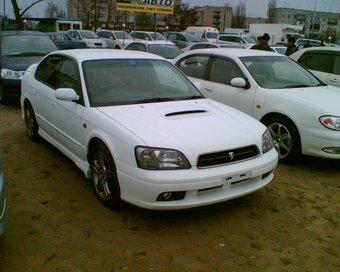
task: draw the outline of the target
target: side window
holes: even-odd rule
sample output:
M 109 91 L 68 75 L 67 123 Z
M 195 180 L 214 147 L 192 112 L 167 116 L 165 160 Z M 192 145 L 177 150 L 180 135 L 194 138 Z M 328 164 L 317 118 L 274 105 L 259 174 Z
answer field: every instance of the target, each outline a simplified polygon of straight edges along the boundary
M 177 36 L 177 40 L 182 41 L 186 41 L 185 37 L 181 34 L 178 34 Z
M 333 74 L 340 75 L 340 53 L 339 55 L 335 55 L 334 61 Z
M 194 55 L 180 60 L 176 65 L 185 75 L 192 77 L 203 79 L 204 77 L 206 67 L 209 59 L 209 55 Z
M 223 58 L 217 57 L 213 57 L 212 59 L 210 71 L 208 80 L 219 83 L 226 84 L 230 85 L 231 80 L 236 77 L 243 77 L 243 75 L 238 66 L 231 60 Z
M 125 49 L 126 50 L 130 50 L 137 51 L 139 47 L 139 44 L 137 43 L 131 43 L 133 44 L 129 44 Z
M 308 69 L 319 71 L 323 72 L 330 73 L 331 69 L 330 65 L 332 61 L 332 55 L 330 54 L 322 54 L 314 52 L 307 52 L 300 57 L 298 61 L 300 63 Z
M 37 69 L 35 76 L 36 79 L 54 89 L 58 88 L 57 87 L 57 75 L 62 63 L 62 58 L 59 56 L 52 56 L 47 58 L 42 62 L 40 63 Z
M 71 88 L 75 90 L 79 95 L 81 86 L 79 78 L 78 71 L 76 64 L 70 59 L 64 58 L 60 69 L 57 77 L 56 84 L 57 88 Z

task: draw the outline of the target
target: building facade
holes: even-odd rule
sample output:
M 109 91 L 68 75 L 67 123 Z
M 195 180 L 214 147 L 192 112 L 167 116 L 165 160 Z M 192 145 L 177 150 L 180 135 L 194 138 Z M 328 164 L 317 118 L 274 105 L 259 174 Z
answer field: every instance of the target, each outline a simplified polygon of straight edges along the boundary
M 198 20 L 196 26 L 214 27 L 218 29 L 220 32 L 224 32 L 224 29 L 229 28 L 231 27 L 232 19 L 232 7 L 221 7 L 207 6 L 203 6 L 205 7 L 200 7 L 195 9 L 197 12 L 198 16 Z
M 314 39 L 318 39 L 323 40 L 327 42 L 340 42 L 340 13 L 325 12 L 304 10 L 297 9 L 281 8 L 275 8 L 274 17 L 274 23 L 287 24 L 297 24 L 303 26 L 303 33 L 307 38 Z

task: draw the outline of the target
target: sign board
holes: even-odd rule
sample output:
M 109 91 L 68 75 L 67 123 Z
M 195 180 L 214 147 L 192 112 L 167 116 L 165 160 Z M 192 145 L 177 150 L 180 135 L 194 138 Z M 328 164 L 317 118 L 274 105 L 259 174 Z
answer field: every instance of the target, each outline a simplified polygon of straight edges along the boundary
M 173 14 L 174 4 L 174 0 L 117 0 L 117 10 L 127 11 L 132 12 L 146 12 L 164 14 Z

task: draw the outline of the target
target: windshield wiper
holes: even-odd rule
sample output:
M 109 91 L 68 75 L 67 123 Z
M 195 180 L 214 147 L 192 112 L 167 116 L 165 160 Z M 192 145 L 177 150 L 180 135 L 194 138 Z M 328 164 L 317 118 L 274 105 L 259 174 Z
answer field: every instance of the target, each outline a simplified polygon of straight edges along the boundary
M 283 87 L 286 88 L 299 88 L 308 87 L 312 87 L 310 85 L 298 84 L 294 85 L 290 85 Z
M 132 104 L 147 103 L 163 102 L 166 101 L 174 101 L 178 99 L 174 98 L 147 98 L 149 99 L 145 99 L 133 101 L 131 102 Z

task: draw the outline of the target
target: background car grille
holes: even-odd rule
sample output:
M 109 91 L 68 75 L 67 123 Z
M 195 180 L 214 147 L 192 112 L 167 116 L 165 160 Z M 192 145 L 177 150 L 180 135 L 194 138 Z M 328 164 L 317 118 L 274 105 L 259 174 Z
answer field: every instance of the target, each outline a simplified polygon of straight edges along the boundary
M 200 155 L 198 161 L 197 166 L 200 170 L 200 168 L 205 168 L 218 166 L 237 162 L 251 159 L 259 156 L 259 150 L 256 145 L 250 145 L 252 146 L 248 146 L 240 148 L 229 150 L 222 151 L 214 153 Z

